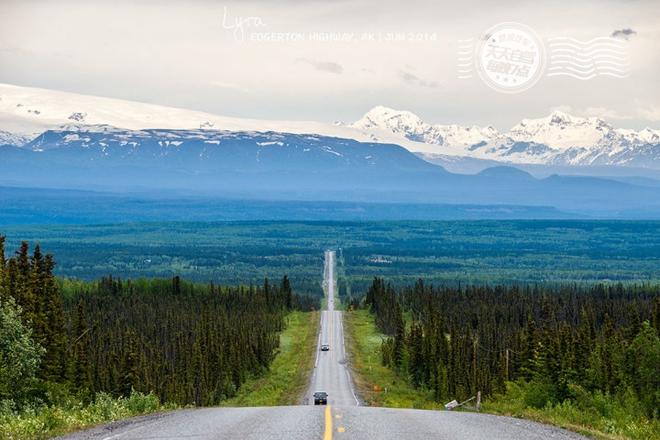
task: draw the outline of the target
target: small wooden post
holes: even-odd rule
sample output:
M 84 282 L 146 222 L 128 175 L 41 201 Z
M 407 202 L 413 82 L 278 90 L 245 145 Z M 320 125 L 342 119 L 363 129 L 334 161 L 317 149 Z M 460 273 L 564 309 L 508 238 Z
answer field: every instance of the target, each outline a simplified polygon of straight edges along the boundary
M 481 391 L 478 391 L 477 393 L 476 410 L 479 412 L 481 408 Z

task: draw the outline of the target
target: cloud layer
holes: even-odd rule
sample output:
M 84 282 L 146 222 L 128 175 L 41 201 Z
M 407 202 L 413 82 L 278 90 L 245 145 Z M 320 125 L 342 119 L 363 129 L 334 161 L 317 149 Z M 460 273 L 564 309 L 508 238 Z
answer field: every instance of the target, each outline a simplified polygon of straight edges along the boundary
M 0 4 L 0 82 L 48 88 L 178 106 L 234 116 L 281 119 L 353 120 L 376 104 L 412 110 L 430 121 L 493 125 L 506 129 L 522 118 L 543 116 L 553 107 L 565 105 L 578 109 L 608 109 L 602 114 L 617 115 L 633 128 L 647 126 L 660 106 L 659 73 L 660 3 L 652 0 L 595 2 L 564 0 L 540 4 L 510 0 L 495 3 L 479 0 L 458 2 L 421 0 L 403 3 L 392 0 L 348 0 L 337 2 L 291 0 L 276 2 L 262 0 L 214 2 L 208 1 L 175 2 L 87 1 L 3 0 Z M 456 79 L 456 56 L 459 39 L 478 38 L 488 29 L 501 21 L 521 22 L 533 28 L 541 38 L 568 37 L 584 40 L 612 36 L 624 39 L 630 56 L 631 74 L 629 79 L 600 78 L 583 82 L 566 78 L 544 78 L 532 89 L 513 96 L 489 90 L 477 76 L 469 80 Z

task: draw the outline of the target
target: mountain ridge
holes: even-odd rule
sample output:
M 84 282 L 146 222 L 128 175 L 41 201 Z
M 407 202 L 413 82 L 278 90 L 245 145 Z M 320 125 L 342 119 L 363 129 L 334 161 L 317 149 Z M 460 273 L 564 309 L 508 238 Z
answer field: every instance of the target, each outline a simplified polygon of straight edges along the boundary
M 349 124 L 339 123 L 332 124 L 312 121 L 288 121 L 258 120 L 219 116 L 207 113 L 148 104 L 41 89 L 0 84 L 0 145 L 23 145 L 47 130 L 77 126 L 94 126 L 107 125 L 131 130 L 150 129 L 185 129 L 278 132 L 297 134 L 313 134 L 373 143 L 397 144 L 403 147 L 429 162 L 445 166 L 460 172 L 466 162 L 477 171 L 494 164 L 525 165 L 538 165 L 552 167 L 573 167 L 585 170 L 599 166 L 626 167 L 634 175 L 637 168 L 660 170 L 660 131 L 647 128 L 638 131 L 613 127 L 603 119 L 574 117 L 558 110 L 543 118 L 524 119 L 506 132 L 501 132 L 494 127 L 430 124 L 412 112 L 395 110 L 384 106 L 376 106 L 357 121 Z
M 629 129 L 617 129 L 603 119 L 595 117 L 584 118 L 572 116 L 557 110 L 545 117 L 534 119 L 524 119 L 506 132 L 501 132 L 491 126 L 487 127 L 432 124 L 424 122 L 420 117 L 409 111 L 401 111 L 378 105 L 350 126 L 364 130 L 385 131 L 410 141 L 439 146 L 435 152 L 427 148 L 414 151 L 430 161 L 439 156 L 467 157 L 472 159 L 491 160 L 516 164 L 537 164 L 583 166 L 605 165 L 628 166 L 647 166 L 651 168 L 660 168 L 660 131 L 647 128 L 637 131 Z
M 648 212 L 650 216 L 660 216 L 660 195 L 654 187 L 587 177 L 551 178 L 540 179 L 518 169 L 500 166 L 475 175 L 456 174 L 423 160 L 399 145 L 317 135 L 246 131 L 241 132 L 203 129 L 176 130 L 158 129 L 129 130 L 105 125 L 93 126 L 71 124 L 64 128 L 46 131 L 23 147 L 8 146 L 0 147 L 0 185 L 121 191 L 143 190 L 252 199 L 402 203 L 548 206 L 564 212 L 590 216 L 625 217 L 627 212 Z

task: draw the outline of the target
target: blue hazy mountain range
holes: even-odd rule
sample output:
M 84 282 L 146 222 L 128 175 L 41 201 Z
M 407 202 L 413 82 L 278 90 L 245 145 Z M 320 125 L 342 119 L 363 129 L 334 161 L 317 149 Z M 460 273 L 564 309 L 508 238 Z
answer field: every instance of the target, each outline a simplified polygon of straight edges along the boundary
M 237 199 L 195 195 L 144 193 L 119 194 L 106 192 L 54 189 L 0 187 L 0 225 L 106 224 L 173 221 L 177 222 L 252 221 L 332 221 L 467 220 L 490 219 L 494 220 L 519 219 L 580 219 L 584 216 L 563 212 L 551 207 L 533 206 L 442 204 L 352 202 Z
M 106 126 L 74 126 L 45 132 L 23 147 L 8 145 L 0 146 L 0 185 L 22 187 L 140 193 L 143 198 L 169 198 L 244 199 L 248 200 L 428 204 L 436 205 L 493 206 L 501 205 L 539 209 L 552 218 L 576 216 L 638 218 L 660 218 L 660 193 L 655 186 L 603 178 L 554 175 L 540 180 L 514 167 L 494 167 L 472 175 L 450 173 L 441 167 L 424 161 L 400 146 L 321 136 L 265 132 L 230 132 L 210 130 L 127 130 Z M 521 217 L 528 218 L 529 211 Z

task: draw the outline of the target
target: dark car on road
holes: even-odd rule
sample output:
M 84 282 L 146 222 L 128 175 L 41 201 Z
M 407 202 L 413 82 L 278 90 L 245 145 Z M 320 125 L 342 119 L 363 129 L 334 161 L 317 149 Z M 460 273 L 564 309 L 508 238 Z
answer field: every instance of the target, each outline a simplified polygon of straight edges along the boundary
M 321 347 L 321 351 L 329 351 L 329 345 L 327 344 L 322 344 Z
M 328 394 L 325 392 L 315 392 L 314 395 L 314 405 L 327 405 L 327 400 Z

